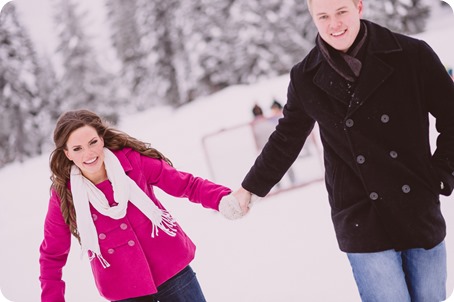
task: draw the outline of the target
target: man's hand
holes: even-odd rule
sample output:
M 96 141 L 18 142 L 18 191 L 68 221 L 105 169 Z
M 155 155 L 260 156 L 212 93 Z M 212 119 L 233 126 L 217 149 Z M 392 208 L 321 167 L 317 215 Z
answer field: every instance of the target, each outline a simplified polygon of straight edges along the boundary
M 244 215 L 248 213 L 249 210 L 251 205 L 251 201 L 252 193 L 241 187 L 236 191 L 233 194 L 238 201 L 242 211 L 244 214 Z

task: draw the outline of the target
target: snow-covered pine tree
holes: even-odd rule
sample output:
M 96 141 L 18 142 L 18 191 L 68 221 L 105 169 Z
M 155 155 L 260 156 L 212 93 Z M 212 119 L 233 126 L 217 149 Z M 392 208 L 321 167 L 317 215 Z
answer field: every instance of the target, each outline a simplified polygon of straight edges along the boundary
M 0 147 L 0 167 L 15 160 L 21 161 L 25 158 L 39 154 L 41 150 L 42 138 L 39 134 L 37 119 L 41 109 L 42 101 L 38 94 L 36 78 L 37 72 L 37 57 L 31 41 L 24 27 L 19 20 L 14 2 L 10 2 L 4 6 L 0 15 Z
M 231 19 L 233 23 L 233 27 L 237 29 L 234 55 L 236 72 L 241 75 L 240 82 L 245 83 L 256 82 L 259 78 L 276 76 L 288 72 L 292 65 L 303 58 L 313 46 L 314 28 L 311 24 L 311 19 L 306 6 L 306 2 L 290 0 L 286 1 L 276 0 L 270 0 L 265 2 L 257 0 L 237 0 L 231 8 Z
M 237 29 L 232 26 L 230 11 L 233 1 L 217 0 L 197 0 L 183 3 L 177 12 L 176 20 L 178 31 L 182 38 L 184 51 L 187 55 L 187 61 L 186 70 L 188 74 L 186 86 L 190 99 L 199 96 L 210 94 L 225 87 L 239 83 L 238 79 L 239 75 L 234 72 L 232 57 Z
M 137 0 L 138 4 L 138 11 L 137 18 L 141 40 L 141 50 L 147 54 L 144 64 L 147 68 L 146 79 L 140 83 L 137 89 L 137 97 L 142 99 L 140 101 L 143 107 L 147 107 L 165 104 L 176 107 L 183 103 L 180 94 L 180 90 L 175 63 L 177 42 L 176 38 L 174 22 L 175 11 L 181 1 L 175 0 L 160 1 L 154 0 Z
M 365 18 L 387 27 L 391 30 L 406 34 L 416 34 L 422 32 L 425 28 L 427 20 L 430 14 L 430 7 L 427 0 L 377 0 L 373 1 L 364 1 L 364 18 Z
M 60 82 L 60 90 L 61 95 L 59 97 L 62 101 L 60 110 L 63 111 L 81 108 L 92 110 L 104 117 L 115 123 L 118 117 L 117 111 L 120 104 L 116 95 L 118 80 L 100 64 L 97 58 L 98 53 L 94 49 L 90 38 L 87 36 L 82 14 L 78 12 L 78 7 L 74 0 L 56 0 L 54 4 L 55 10 L 55 20 L 58 37 L 58 44 L 57 52 L 61 57 L 63 72 Z
M 37 135 L 40 139 L 40 147 L 43 152 L 53 149 L 52 133 L 60 113 L 59 109 L 63 100 L 60 97 L 58 80 L 54 66 L 54 64 L 48 54 L 44 54 L 42 55 L 38 55 L 38 64 L 36 72 L 36 83 L 40 99 L 42 100 L 39 111 L 34 121 L 38 132 Z
M 139 29 L 137 15 L 138 15 L 137 0 L 105 0 L 105 4 L 111 33 L 110 39 L 113 47 L 121 64 L 120 77 L 125 84 L 127 91 L 127 97 L 131 100 L 132 110 L 143 109 L 143 105 L 138 97 L 139 89 L 143 82 L 148 80 L 148 67 L 146 63 L 147 54 L 141 50 L 141 34 Z

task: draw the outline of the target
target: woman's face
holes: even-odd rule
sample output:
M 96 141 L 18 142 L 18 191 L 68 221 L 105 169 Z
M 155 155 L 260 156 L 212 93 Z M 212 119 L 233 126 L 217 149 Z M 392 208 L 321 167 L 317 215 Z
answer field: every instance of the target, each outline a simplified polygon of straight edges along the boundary
M 72 132 L 69 137 L 66 144 L 65 154 L 69 160 L 71 160 L 81 171 L 84 176 L 95 184 L 96 184 L 106 179 L 106 173 L 104 165 L 104 150 L 103 152 L 104 143 L 103 139 L 98 134 L 94 128 L 90 126 L 84 126 L 77 129 Z

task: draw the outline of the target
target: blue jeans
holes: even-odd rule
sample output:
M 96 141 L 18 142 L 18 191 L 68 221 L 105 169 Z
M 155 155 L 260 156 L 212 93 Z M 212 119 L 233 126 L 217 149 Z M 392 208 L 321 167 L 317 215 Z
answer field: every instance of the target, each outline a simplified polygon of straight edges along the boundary
M 446 257 L 446 249 L 444 241 L 430 250 L 419 248 L 401 251 L 387 250 L 382 252 L 370 253 L 347 253 L 362 301 L 368 302 L 440 302 L 446 299 L 447 264 Z
M 158 292 L 155 294 L 122 300 L 116 302 L 188 302 L 206 302 L 202 291 L 195 274 L 191 267 L 187 266 L 186 268 L 170 279 L 158 287 Z

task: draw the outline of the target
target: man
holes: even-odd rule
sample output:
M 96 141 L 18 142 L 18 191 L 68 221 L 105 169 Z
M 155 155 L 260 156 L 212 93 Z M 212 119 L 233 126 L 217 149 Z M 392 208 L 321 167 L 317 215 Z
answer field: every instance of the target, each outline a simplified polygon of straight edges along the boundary
M 251 197 L 264 197 L 284 174 L 298 155 L 314 125 L 318 123 L 324 149 L 325 179 L 334 227 L 340 249 L 347 253 L 360 294 L 363 301 L 403 301 L 438 302 L 446 299 L 446 251 L 444 241 L 446 230 L 445 222 L 440 209 L 439 194 L 450 195 L 454 186 L 454 85 L 438 57 L 425 42 L 401 35 L 361 18 L 363 10 L 362 0 L 308 0 L 309 11 L 318 30 L 316 45 L 303 61 L 292 68 L 284 114 L 275 131 L 243 181 L 240 189 L 234 194 L 240 201 L 243 211 L 247 212 Z M 429 113 L 436 118 L 436 126 L 439 133 L 435 153 L 431 153 L 429 142 Z

